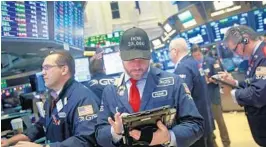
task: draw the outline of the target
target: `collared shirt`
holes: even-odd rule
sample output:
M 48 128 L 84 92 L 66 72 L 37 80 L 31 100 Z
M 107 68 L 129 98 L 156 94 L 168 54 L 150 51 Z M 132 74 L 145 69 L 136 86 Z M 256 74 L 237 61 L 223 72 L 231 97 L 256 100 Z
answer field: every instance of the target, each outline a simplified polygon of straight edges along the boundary
M 61 90 L 56 91 L 56 94 L 59 95 L 63 88 L 59 89 Z
M 182 55 L 180 59 L 179 57 L 179 59 L 175 65 L 175 69 L 176 69 L 178 65 L 183 58 L 189 54 L 188 53 L 184 54 L 183 57 Z
M 253 56 L 261 44 L 262 42 L 263 41 L 259 41 L 259 42 L 255 47 L 252 54 Z
M 137 81 L 137 87 L 139 91 L 140 95 L 141 100 L 142 98 L 142 97 L 144 90 L 145 85 L 147 80 L 148 74 L 150 70 L 150 66 L 147 71 L 140 80 Z M 130 88 L 131 84 L 130 79 L 131 78 L 125 71 L 125 76 L 124 81 L 125 79 L 126 86 L 128 90 L 128 98 L 129 100 Z M 111 132 L 113 139 L 114 142 L 117 142 L 122 139 L 122 135 L 118 135 L 114 132 L 114 128 L 112 126 L 111 128 Z M 169 130 L 170 134 L 170 146 L 176 146 L 176 140 L 174 132 L 171 130 Z M 184 58 L 186 56 L 185 54 Z M 181 60 L 183 57 L 180 59 Z
M 149 71 L 150 71 L 150 67 L 149 67 L 146 73 L 144 73 L 143 77 L 139 80 L 137 82 L 137 87 L 139 91 L 141 100 L 142 98 L 142 97 L 144 89 L 148 75 Z M 125 78 L 124 78 L 128 92 L 128 98 L 129 100 L 130 89 L 131 83 L 130 78 L 131 78 L 125 71 Z

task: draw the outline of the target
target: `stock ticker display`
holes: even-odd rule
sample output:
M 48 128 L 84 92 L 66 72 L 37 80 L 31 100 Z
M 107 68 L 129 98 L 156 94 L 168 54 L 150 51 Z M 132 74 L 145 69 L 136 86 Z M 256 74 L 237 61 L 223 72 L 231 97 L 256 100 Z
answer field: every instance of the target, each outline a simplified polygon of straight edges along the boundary
M 26 2 L 20 1 L 2 1 L 1 3 L 2 21 L 1 29 L 2 29 L 1 35 L 2 37 L 11 38 L 20 38 L 41 39 L 49 39 L 48 32 L 47 6 L 47 3 L 43 1 L 24 1 Z
M 217 21 L 211 22 L 209 23 L 211 31 L 210 33 L 212 33 L 213 41 L 214 42 L 223 40 L 224 36 L 224 35 L 229 28 L 236 25 L 249 25 L 248 17 L 248 13 L 244 13 L 237 15 L 228 17 Z
M 54 19 L 55 27 L 54 29 L 55 41 L 62 43 L 66 43 L 70 45 L 71 46 L 81 49 L 85 48 L 84 47 L 83 26 L 84 28 L 84 17 L 83 10 L 82 6 L 78 3 L 66 1 L 58 1 L 54 2 Z

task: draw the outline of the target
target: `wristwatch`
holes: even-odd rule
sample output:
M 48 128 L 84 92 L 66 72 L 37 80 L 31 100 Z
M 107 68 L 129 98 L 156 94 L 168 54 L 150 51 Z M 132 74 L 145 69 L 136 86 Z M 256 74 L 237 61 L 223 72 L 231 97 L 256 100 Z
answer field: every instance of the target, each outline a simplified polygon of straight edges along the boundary
M 170 143 L 171 143 L 170 140 L 162 144 L 162 146 L 167 147 L 169 147 Z

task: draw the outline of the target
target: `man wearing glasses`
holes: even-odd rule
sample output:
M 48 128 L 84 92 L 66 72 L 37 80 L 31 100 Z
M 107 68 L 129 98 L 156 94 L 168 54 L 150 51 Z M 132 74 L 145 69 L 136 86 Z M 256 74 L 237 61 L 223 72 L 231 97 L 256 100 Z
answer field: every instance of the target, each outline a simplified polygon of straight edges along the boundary
M 74 80 L 75 68 L 75 63 L 73 58 L 67 51 L 59 51 L 49 54 L 44 61 L 42 67 L 42 71 L 46 87 L 48 88 L 51 95 L 44 104 L 45 116 L 40 118 L 40 120 L 26 131 L 25 134 L 19 134 L 7 140 L 2 140 L 1 143 L 3 147 L 17 143 L 16 146 L 21 147 L 40 147 L 42 146 L 29 141 L 34 141 L 46 135 L 46 146 L 57 147 L 61 146 L 78 147 L 85 146 L 90 147 L 95 145 L 94 134 L 94 129 L 96 122 L 98 107 L 94 100 L 97 99 L 96 95 L 90 90 L 81 84 Z
M 266 146 L 266 44 L 260 40 L 260 36 L 256 32 L 250 28 L 246 26 L 233 26 L 226 32 L 224 40 L 228 48 L 239 55 L 245 58 L 249 59 L 249 67 L 246 73 L 246 80 L 242 82 L 237 81 L 230 75 L 226 72 L 220 73 L 221 78 L 226 81 L 238 86 L 241 88 L 233 89 L 231 92 L 232 97 L 236 103 L 237 103 L 241 106 L 244 106 L 247 117 L 249 124 L 253 137 L 257 144 L 261 146 Z

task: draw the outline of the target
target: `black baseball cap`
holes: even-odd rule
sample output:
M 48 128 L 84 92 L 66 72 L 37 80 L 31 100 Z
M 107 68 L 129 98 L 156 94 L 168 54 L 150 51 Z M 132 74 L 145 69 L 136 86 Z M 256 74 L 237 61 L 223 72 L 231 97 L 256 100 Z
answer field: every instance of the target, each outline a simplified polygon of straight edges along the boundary
M 147 34 L 143 29 L 134 27 L 125 31 L 122 36 L 120 42 L 120 54 L 123 61 L 126 61 L 140 58 L 150 60 L 151 58 L 150 45 L 149 38 Z

